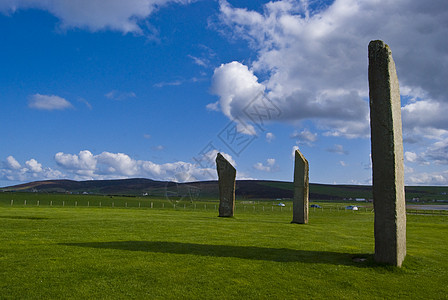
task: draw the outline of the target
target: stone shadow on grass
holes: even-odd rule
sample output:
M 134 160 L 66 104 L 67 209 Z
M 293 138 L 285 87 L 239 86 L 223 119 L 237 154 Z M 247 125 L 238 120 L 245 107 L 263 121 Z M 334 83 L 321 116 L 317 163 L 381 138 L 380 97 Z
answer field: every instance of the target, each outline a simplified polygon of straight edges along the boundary
M 341 265 L 346 265 L 362 267 L 371 267 L 374 265 L 373 260 L 373 254 L 344 253 L 325 251 L 297 250 L 282 248 L 270 248 L 250 246 L 216 245 L 175 242 L 159 241 L 118 241 L 114 242 L 101 242 L 79 243 L 62 243 L 59 245 L 106 249 L 113 249 L 129 251 L 137 251 L 157 253 L 180 254 L 217 257 L 223 257 L 280 262 L 291 262 L 314 263 Z

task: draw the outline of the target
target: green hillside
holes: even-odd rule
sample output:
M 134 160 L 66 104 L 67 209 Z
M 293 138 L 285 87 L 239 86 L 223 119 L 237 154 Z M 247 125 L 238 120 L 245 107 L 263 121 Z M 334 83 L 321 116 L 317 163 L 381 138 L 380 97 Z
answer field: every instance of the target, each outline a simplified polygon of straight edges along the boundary
M 4 192 L 25 192 L 60 193 L 110 195 L 140 196 L 144 195 L 149 197 L 188 198 L 217 199 L 219 194 L 218 181 L 208 181 L 184 183 L 179 183 L 138 178 L 136 179 L 81 181 L 61 180 L 39 181 L 0 189 Z M 293 182 L 258 180 L 237 180 L 236 185 L 236 195 L 238 199 L 253 199 L 264 200 L 287 199 L 293 198 Z M 372 199 L 371 186 L 359 185 L 331 185 L 310 183 L 310 200 L 318 200 L 337 201 L 361 199 Z M 434 186 L 407 186 L 406 191 L 406 199 L 417 201 L 448 201 L 448 187 Z

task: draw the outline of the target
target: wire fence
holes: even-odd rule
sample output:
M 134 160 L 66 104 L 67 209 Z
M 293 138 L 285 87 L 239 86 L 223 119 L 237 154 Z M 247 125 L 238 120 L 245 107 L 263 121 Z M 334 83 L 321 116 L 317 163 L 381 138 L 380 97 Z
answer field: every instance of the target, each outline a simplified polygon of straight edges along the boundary
M 203 210 L 218 211 L 219 207 L 219 202 L 190 202 L 178 203 L 167 201 L 138 201 L 134 200 L 130 201 L 119 200 L 115 201 L 110 199 L 100 200 L 34 200 L 23 199 L 17 200 L 11 199 L 7 205 L 4 200 L 1 206 L 28 207 L 60 207 L 71 208 L 75 207 L 106 208 L 153 209 L 189 210 Z M 288 203 L 283 205 L 279 205 L 275 203 L 269 203 L 265 201 L 254 201 L 248 204 L 243 201 L 235 204 L 235 212 L 283 212 L 292 213 L 293 207 L 292 203 Z M 326 211 L 333 212 L 373 212 L 372 207 L 360 207 L 356 210 L 347 209 L 344 205 L 331 205 L 324 207 L 310 207 L 308 212 L 322 212 Z
M 189 202 L 185 201 L 179 202 L 158 199 L 153 201 L 145 199 L 132 199 L 119 198 L 115 199 L 106 197 L 99 197 L 87 199 L 81 197 L 74 199 L 12 199 L 8 200 L 4 199 L 0 199 L 0 206 L 21 207 L 58 207 L 71 208 L 75 207 L 84 208 L 113 208 L 146 209 L 186 210 L 219 211 L 219 201 L 205 201 Z M 235 212 L 252 212 L 260 213 L 277 212 L 292 213 L 293 207 L 292 201 L 279 205 L 278 203 L 266 201 L 237 201 L 235 207 Z M 339 203 L 325 203 L 320 205 L 312 204 L 309 208 L 309 212 L 317 213 L 322 212 L 365 213 L 374 213 L 373 205 L 358 206 Z M 422 215 L 448 215 L 448 210 L 440 209 L 423 209 L 407 208 L 407 214 Z

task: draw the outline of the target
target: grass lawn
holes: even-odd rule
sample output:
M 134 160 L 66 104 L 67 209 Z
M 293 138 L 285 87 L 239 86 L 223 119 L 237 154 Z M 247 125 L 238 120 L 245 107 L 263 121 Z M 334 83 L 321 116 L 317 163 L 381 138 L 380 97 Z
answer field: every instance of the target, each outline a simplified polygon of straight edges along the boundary
M 293 216 L 288 210 L 269 210 L 238 210 L 235 218 L 218 218 L 215 210 L 176 210 L 172 208 L 65 207 L 4 205 L 0 205 L 0 299 L 83 299 L 88 298 L 207 299 L 220 298 L 259 299 L 344 298 L 348 299 L 387 298 L 446 299 L 448 292 L 448 216 L 408 215 L 407 230 L 407 257 L 401 269 L 373 264 L 372 254 L 374 250 L 373 227 L 373 213 L 322 210 L 310 211 L 310 225 L 289 224 Z M 367 258 L 361 262 L 355 262 L 353 258 Z

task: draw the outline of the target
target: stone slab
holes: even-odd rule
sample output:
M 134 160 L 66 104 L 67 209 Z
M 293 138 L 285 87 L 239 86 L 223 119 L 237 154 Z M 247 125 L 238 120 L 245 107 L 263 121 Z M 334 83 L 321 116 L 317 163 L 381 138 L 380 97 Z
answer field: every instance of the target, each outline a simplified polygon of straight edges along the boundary
M 309 166 L 308 162 L 300 151 L 296 149 L 295 154 L 294 179 L 294 187 L 293 210 L 293 219 L 291 223 L 306 224 L 308 223 L 309 192 Z
M 375 234 L 375 261 L 397 266 L 401 266 L 406 254 L 406 217 L 404 185 L 403 143 L 402 134 L 401 109 L 399 86 L 395 65 L 390 48 L 382 41 L 371 41 L 368 48 L 369 64 L 368 76 L 369 80 L 370 113 L 371 133 L 371 143 L 373 182 L 373 191 L 375 218 L 374 230 Z
M 221 153 L 217 153 L 216 162 L 219 184 L 219 193 L 220 197 L 219 212 L 219 217 L 232 217 L 234 214 L 235 201 L 236 169 L 223 157 Z

